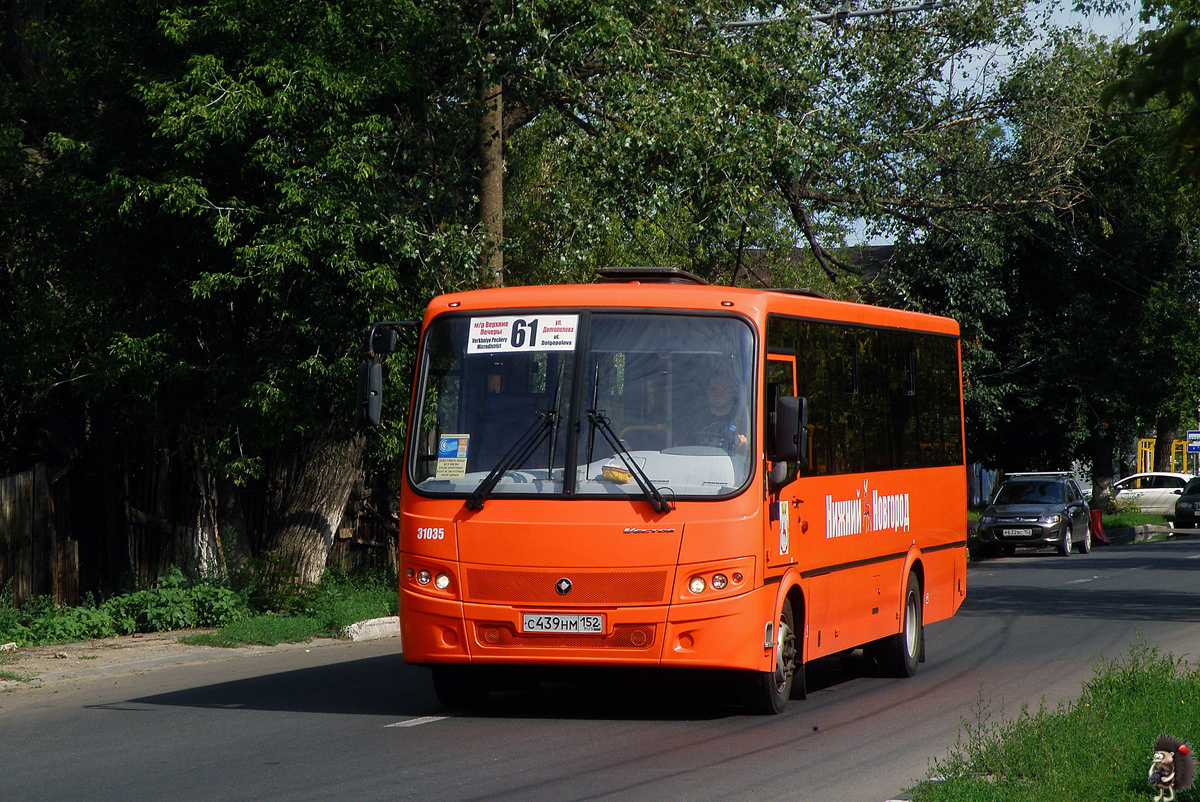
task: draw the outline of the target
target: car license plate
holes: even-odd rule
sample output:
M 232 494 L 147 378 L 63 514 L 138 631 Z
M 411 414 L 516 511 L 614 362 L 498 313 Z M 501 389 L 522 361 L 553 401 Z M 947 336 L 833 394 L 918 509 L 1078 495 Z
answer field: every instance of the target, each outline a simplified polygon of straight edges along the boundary
M 1012 528 L 1003 530 L 1003 536 L 1016 538 L 1023 537 L 1033 537 L 1033 530 L 1030 528 Z
M 528 633 L 598 634 L 604 634 L 604 616 L 595 614 L 575 614 L 555 613 L 551 614 L 535 613 L 523 613 L 522 626 L 522 631 Z

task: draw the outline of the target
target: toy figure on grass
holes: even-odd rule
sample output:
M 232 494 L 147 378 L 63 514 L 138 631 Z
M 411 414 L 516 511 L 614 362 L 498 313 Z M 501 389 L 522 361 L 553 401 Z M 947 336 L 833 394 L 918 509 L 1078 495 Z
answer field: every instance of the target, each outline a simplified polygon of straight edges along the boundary
M 1187 744 L 1164 734 L 1159 736 L 1155 744 L 1153 760 L 1148 780 L 1151 785 L 1158 788 L 1159 792 L 1153 802 L 1174 802 L 1176 791 L 1186 790 L 1191 787 L 1195 776 L 1196 762 Z

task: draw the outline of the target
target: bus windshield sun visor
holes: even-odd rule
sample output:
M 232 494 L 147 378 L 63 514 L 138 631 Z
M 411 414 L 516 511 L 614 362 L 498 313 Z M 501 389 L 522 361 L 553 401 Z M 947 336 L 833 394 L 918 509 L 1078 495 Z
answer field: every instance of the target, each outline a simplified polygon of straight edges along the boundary
M 553 410 L 538 410 L 536 414 L 537 418 L 529 428 L 505 454 L 488 475 L 467 498 L 465 504 L 467 509 L 477 511 L 483 508 L 486 499 L 506 472 L 523 465 L 552 431 L 556 430 L 561 415 Z
M 671 510 L 671 506 L 662 495 L 658 489 L 649 479 L 641 467 L 632 457 L 628 450 L 612 430 L 609 420 L 601 410 L 589 409 L 587 413 L 589 422 L 593 430 L 599 430 L 615 453 L 621 460 L 625 467 L 631 474 L 655 511 L 659 513 L 665 513 Z

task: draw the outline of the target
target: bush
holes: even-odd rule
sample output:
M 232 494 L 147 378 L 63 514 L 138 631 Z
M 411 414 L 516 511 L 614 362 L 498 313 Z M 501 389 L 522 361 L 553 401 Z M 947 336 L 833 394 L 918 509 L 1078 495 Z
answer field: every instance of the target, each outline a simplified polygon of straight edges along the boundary
M 221 627 L 245 618 L 248 611 L 240 596 L 228 588 L 207 584 L 187 586 L 187 579 L 176 569 L 166 572 L 157 588 L 139 590 L 111 598 L 97 606 L 89 594 L 79 607 L 58 604 L 46 596 L 32 597 L 18 610 L 7 604 L 0 604 L 0 641 L 14 641 L 23 646 L 52 644 L 140 633 L 204 627 Z M 7 583 L 0 598 L 11 598 L 11 583 Z

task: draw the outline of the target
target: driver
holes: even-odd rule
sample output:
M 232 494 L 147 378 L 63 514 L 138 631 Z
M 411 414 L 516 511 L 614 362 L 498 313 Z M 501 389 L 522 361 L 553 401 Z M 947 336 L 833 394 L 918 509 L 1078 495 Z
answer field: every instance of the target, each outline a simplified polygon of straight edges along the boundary
M 727 370 L 717 370 L 711 374 L 706 385 L 705 394 L 708 415 L 707 422 L 701 429 L 698 436 L 699 444 L 720 448 L 730 454 L 746 452 L 749 447 L 748 437 L 749 421 L 744 405 L 735 393 L 735 385 Z

